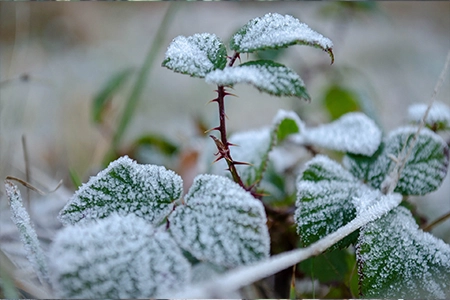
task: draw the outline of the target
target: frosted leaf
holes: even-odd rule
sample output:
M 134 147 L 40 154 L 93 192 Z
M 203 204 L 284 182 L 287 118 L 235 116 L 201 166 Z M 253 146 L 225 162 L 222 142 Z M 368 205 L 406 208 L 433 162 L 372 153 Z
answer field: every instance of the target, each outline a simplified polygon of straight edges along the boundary
M 215 84 L 222 86 L 232 86 L 239 83 L 243 83 L 250 84 L 262 92 L 277 96 L 295 96 L 309 101 L 310 97 L 305 88 L 302 79 L 291 69 L 281 64 L 270 61 L 262 60 L 252 61 L 234 67 L 228 67 L 222 70 L 216 70 L 208 74 L 205 78 L 206 83 Z
M 231 154 L 234 160 L 249 163 L 252 165 L 235 165 L 238 171 L 242 180 L 248 185 L 258 185 L 262 178 L 267 167 L 269 159 L 269 155 L 274 147 L 286 138 L 290 134 L 298 133 L 304 125 L 296 113 L 292 111 L 279 110 L 277 114 L 273 119 L 271 127 L 267 127 L 256 130 L 247 131 L 243 132 L 239 132 L 230 136 L 229 141 L 238 147 L 231 147 Z
M 8 180 L 5 180 L 5 191 L 10 203 L 11 212 L 12 214 L 11 219 L 18 229 L 21 241 L 25 249 L 27 258 L 31 263 L 38 276 L 41 283 L 47 282 L 48 278 L 48 269 L 45 255 L 42 250 L 35 230 L 31 222 L 30 217 L 23 205 L 21 196 L 17 186 Z
M 312 128 L 308 128 L 301 134 L 295 137 L 295 141 L 302 144 L 308 144 L 339 151 L 365 155 L 368 156 L 373 155 L 380 145 L 381 139 L 381 131 L 378 127 L 375 122 L 362 113 L 356 112 L 352 112 L 344 115 L 332 123 L 322 125 Z
M 172 41 L 167 50 L 162 65 L 176 72 L 202 78 L 210 72 L 216 69 L 221 69 L 225 68 L 227 61 L 227 56 L 226 49 L 222 42 L 215 34 L 203 33 L 187 37 L 183 36 L 178 36 Z
M 182 191 L 182 178 L 172 171 L 168 170 L 161 166 L 149 165 L 140 165 L 126 156 L 124 156 L 111 163 L 107 168 L 81 186 L 68 202 L 59 215 L 61 222 L 66 225 L 109 216 L 112 212 L 117 212 L 123 215 L 133 213 L 156 225 L 160 222 L 169 214 L 173 207 L 173 201 L 180 198 Z
M 441 184 L 447 174 L 449 161 L 449 152 L 448 147 L 442 138 L 427 128 L 423 128 L 421 132 L 408 160 L 403 170 L 395 191 L 404 195 L 424 195 L 437 189 Z M 410 144 L 418 128 L 411 126 L 407 126 L 395 130 L 389 134 L 375 154 L 371 157 L 356 155 L 347 155 L 344 159 L 344 164 L 354 176 L 367 182 L 374 188 L 380 188 L 385 178 L 394 167 L 395 163 L 388 155 L 398 156 L 402 149 L 406 140 Z
M 358 197 L 368 189 L 340 165 L 336 162 L 323 155 L 317 155 L 305 165 L 305 169 L 299 177 L 297 183 L 297 192 L 296 209 L 294 218 L 297 225 L 297 231 L 304 247 L 308 246 L 329 234 L 335 231 L 355 218 L 356 214 L 356 210 L 353 201 L 353 197 Z M 358 232 L 354 232 L 336 245 L 333 249 L 346 247 L 355 241 Z
M 364 297 L 381 298 L 389 298 L 404 297 L 414 299 L 450 299 L 450 246 L 432 235 L 419 229 L 411 213 L 405 207 L 397 207 L 383 217 L 361 228 L 356 249 L 361 291 Z
M 54 287 L 60 297 L 85 299 L 100 298 L 120 299 L 125 298 L 144 298 L 167 297 L 171 295 L 190 281 L 190 264 L 182 254 L 180 249 L 168 233 L 156 230 L 146 221 L 132 214 L 121 216 L 116 213 L 106 218 L 88 223 L 78 224 L 63 228 L 56 236 L 50 250 L 50 259 L 51 279 Z
M 169 217 L 170 225 L 170 231 L 177 242 L 182 248 L 188 251 L 199 260 L 204 260 L 222 266 L 233 267 L 254 262 L 269 256 L 270 240 L 266 222 L 266 217 L 263 205 L 249 193 L 228 178 L 214 175 L 199 175 L 194 180 L 193 184 L 185 198 L 185 204 L 177 207 Z
M 426 125 L 434 130 L 439 130 L 450 129 L 450 107 L 442 102 L 434 102 L 430 109 L 427 117 L 425 121 Z M 427 109 L 428 105 L 423 103 L 410 105 L 408 111 L 408 119 L 409 121 L 417 124 L 420 123 Z
M 282 48 L 297 44 L 302 45 L 307 45 L 319 48 L 329 53 L 333 63 L 334 59 L 332 50 L 333 44 L 331 40 L 316 32 L 309 28 L 306 24 L 302 23 L 297 19 L 289 15 L 282 15 L 275 13 L 269 13 L 261 17 L 259 17 L 251 20 L 234 34 L 230 42 L 231 49 L 241 53 L 249 53 L 261 50 Z

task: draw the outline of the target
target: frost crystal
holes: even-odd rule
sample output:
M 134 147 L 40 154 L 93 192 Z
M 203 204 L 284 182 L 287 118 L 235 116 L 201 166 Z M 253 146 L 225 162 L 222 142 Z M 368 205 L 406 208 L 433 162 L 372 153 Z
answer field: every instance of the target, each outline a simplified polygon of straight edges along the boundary
M 232 147 L 231 152 L 233 159 L 237 161 L 249 163 L 251 165 L 237 165 L 236 167 L 243 181 L 248 185 L 255 185 L 261 180 L 267 167 L 269 156 L 273 149 L 288 136 L 292 134 L 297 133 L 305 126 L 296 113 L 292 111 L 279 110 L 273 120 L 270 128 L 266 127 L 256 130 L 241 132 L 231 135 L 229 141 L 238 147 Z
M 205 77 L 206 74 L 216 69 L 223 69 L 226 65 L 227 59 L 225 46 L 215 34 L 203 33 L 187 37 L 183 36 L 176 37 L 171 43 L 167 49 L 163 63 L 164 66 L 176 72 L 187 74 L 197 77 Z
M 300 236 L 303 246 L 307 246 L 327 235 L 335 231 L 355 218 L 356 214 L 356 210 L 353 201 L 353 197 L 358 197 L 367 189 L 360 183 L 352 175 L 336 162 L 323 155 L 318 155 L 306 164 L 303 173 L 301 174 L 297 183 L 297 196 L 295 218 L 297 226 L 297 231 Z M 339 243 L 336 247 L 347 247 L 356 237 L 354 233 Z
M 124 215 L 132 212 L 154 224 L 158 224 L 172 210 L 173 202 L 181 196 L 182 190 L 182 180 L 180 176 L 160 166 L 150 165 L 140 165 L 125 156 L 113 162 L 96 176 L 91 178 L 87 183 L 82 185 L 62 210 L 59 217 L 62 223 L 66 225 L 88 220 L 103 218 L 114 212 Z
M 236 67 L 228 67 L 222 70 L 216 70 L 210 73 L 205 77 L 205 81 L 211 84 L 215 84 L 223 86 L 232 86 L 239 83 L 245 83 L 253 85 L 259 90 L 272 95 L 281 96 L 296 96 L 310 101 L 310 97 L 307 93 L 302 80 L 293 70 L 283 65 L 270 61 L 260 60 L 258 61 L 253 61 L 242 64 Z
M 322 125 L 314 128 L 309 128 L 295 137 L 295 141 L 302 144 L 310 144 L 315 145 L 329 149 L 334 150 L 369 156 L 375 153 L 379 146 L 381 141 L 381 132 L 375 122 L 362 113 L 357 112 L 346 114 L 337 120 L 329 124 Z
M 450 107 L 442 102 L 435 102 L 431 107 L 425 122 L 428 126 L 433 127 L 437 127 L 437 129 L 441 129 L 450 128 Z M 411 105 L 408 109 L 408 117 L 409 121 L 416 123 L 420 123 L 427 109 L 428 105 L 420 103 L 422 104 L 417 104 Z
M 411 154 L 405 165 L 395 191 L 404 195 L 423 195 L 435 190 L 439 187 L 447 174 L 449 161 L 448 153 L 449 153 L 448 147 L 442 138 L 427 128 L 424 128 L 418 137 L 417 142 L 411 153 Z M 398 129 L 390 133 L 376 153 L 371 157 L 352 155 L 347 155 L 343 161 L 346 168 L 350 170 L 354 176 L 368 182 L 373 188 L 380 188 L 382 182 L 392 169 L 395 164 L 391 157 L 398 157 L 403 148 L 406 140 L 409 146 L 413 137 L 417 131 L 417 127 L 407 126 Z
M 168 233 L 156 230 L 148 222 L 132 214 L 121 216 L 117 214 L 113 214 L 107 218 L 82 224 L 78 224 L 64 228 L 58 233 L 50 250 L 50 259 L 51 278 L 53 285 L 61 297 L 86 299 L 93 298 L 109 298 L 113 299 L 132 298 L 168 297 L 190 281 L 190 265 Z
M 357 251 L 358 269 L 361 280 L 361 291 L 364 297 L 389 298 L 404 297 L 414 299 L 448 299 L 450 295 L 450 246 L 432 235 L 419 229 L 410 212 L 405 207 L 397 207 L 385 216 L 363 227 L 356 247 Z
M 266 222 L 266 218 L 263 205 L 246 191 L 228 178 L 212 175 L 198 175 L 186 196 L 186 204 L 177 207 L 169 217 L 170 225 L 170 231 L 177 242 L 182 248 L 188 251 L 199 260 L 205 260 L 221 266 L 232 267 L 244 264 L 248 264 L 259 260 L 268 257 L 270 248 L 270 240 Z
M 302 23 L 297 19 L 289 15 L 282 15 L 275 13 L 269 13 L 262 17 L 255 18 L 250 21 L 233 36 L 231 42 L 231 49 L 243 53 L 247 53 L 270 48 L 279 48 L 297 44 L 303 44 L 317 47 L 329 52 L 331 57 L 333 58 L 331 51 L 333 44 L 331 40 L 312 30 L 306 24 Z
M 14 184 L 7 180 L 5 180 L 5 188 L 6 194 L 10 202 L 12 215 L 11 218 L 13 222 L 17 227 L 19 231 L 20 237 L 25 249 L 28 260 L 30 261 L 34 269 L 37 273 L 39 280 L 43 283 L 48 280 L 48 269 L 45 256 L 42 250 L 36 233 L 31 222 L 30 217 L 26 210 L 23 206 L 20 192 Z

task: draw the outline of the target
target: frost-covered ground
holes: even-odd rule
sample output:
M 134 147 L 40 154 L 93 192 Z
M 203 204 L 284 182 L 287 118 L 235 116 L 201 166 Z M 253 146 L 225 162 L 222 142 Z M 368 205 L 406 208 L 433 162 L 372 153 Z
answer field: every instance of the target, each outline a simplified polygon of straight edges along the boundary
M 47 3 L 0 3 L 0 81 L 19 77 L 27 73 L 31 79 L 27 82 L 14 82 L 0 86 L 0 179 L 10 174 L 24 178 L 21 136 L 26 135 L 31 165 L 35 168 L 31 180 L 42 188 L 52 189 L 61 178 L 67 179 L 68 168 L 73 168 L 87 180 L 92 171 L 96 171 L 108 144 L 91 120 L 91 99 L 110 75 L 129 66 L 137 69 L 141 66 L 157 28 L 167 7 L 167 3 L 115 4 L 91 2 L 81 5 L 77 3 Z M 216 121 L 216 107 L 203 105 L 215 96 L 213 86 L 196 79 L 174 73 L 159 66 L 164 58 L 164 51 L 174 37 L 204 32 L 215 33 L 225 41 L 241 26 L 251 19 L 269 12 L 291 14 L 331 39 L 334 43 L 335 67 L 346 65 L 356 69 L 362 74 L 355 79 L 355 85 L 370 82 L 370 94 L 378 111 L 381 124 L 387 132 L 406 121 L 408 104 L 428 101 L 441 70 L 450 44 L 448 36 L 450 29 L 450 2 L 379 3 L 379 12 L 355 16 L 346 24 L 347 16 L 324 16 L 320 12 L 326 4 L 317 2 L 295 3 L 180 3 L 151 73 L 142 99 L 124 141 L 130 141 L 146 131 L 160 132 L 179 143 L 186 143 L 194 132 L 193 118 L 199 114 L 213 125 Z M 303 67 L 329 61 L 326 53 L 305 47 L 298 46 L 288 50 L 281 61 L 301 74 L 312 98 L 311 105 L 295 99 L 270 97 L 246 86 L 236 86 L 234 93 L 240 97 L 227 100 L 228 123 L 230 130 L 249 129 L 269 124 L 279 108 L 290 109 L 295 106 L 305 110 L 311 126 L 326 121 L 327 117 L 319 103 L 324 84 L 323 77 L 313 78 L 302 73 Z M 433 219 L 450 210 L 450 175 L 441 188 L 424 198 L 414 198 L 420 211 Z M 43 215 L 42 228 L 58 226 L 47 217 L 48 211 L 53 217 L 72 191 L 62 188 L 59 192 L 44 201 L 33 194 L 33 220 Z M 0 238 L 8 234 L 10 229 L 3 188 L 0 188 L 1 206 Z M 440 101 L 450 105 L 450 75 L 448 75 L 438 97 Z M 450 243 L 450 219 L 432 232 Z M 129 82 L 114 100 L 119 103 L 129 95 Z

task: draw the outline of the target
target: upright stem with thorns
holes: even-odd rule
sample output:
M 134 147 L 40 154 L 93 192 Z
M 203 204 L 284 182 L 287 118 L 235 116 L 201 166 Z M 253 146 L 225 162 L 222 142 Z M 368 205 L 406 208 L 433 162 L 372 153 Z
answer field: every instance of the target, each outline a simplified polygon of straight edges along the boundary
M 218 103 L 219 113 L 219 121 L 220 123 L 218 127 L 213 128 L 213 130 L 218 130 L 220 133 L 220 140 L 211 135 L 211 137 L 216 144 L 218 151 L 216 155 L 218 156 L 217 161 L 221 159 L 225 159 L 227 163 L 230 172 L 232 176 L 233 180 L 245 189 L 248 190 L 240 177 L 238 173 L 235 165 L 240 164 L 246 164 L 241 162 L 237 162 L 232 159 L 229 147 L 233 145 L 228 142 L 227 138 L 226 127 L 226 122 L 225 105 L 224 100 L 226 95 L 231 95 L 226 91 L 224 86 L 218 86 L 217 92 L 219 97 L 211 101 Z M 239 52 L 235 52 L 235 53 L 230 59 L 228 66 L 231 67 L 239 56 Z

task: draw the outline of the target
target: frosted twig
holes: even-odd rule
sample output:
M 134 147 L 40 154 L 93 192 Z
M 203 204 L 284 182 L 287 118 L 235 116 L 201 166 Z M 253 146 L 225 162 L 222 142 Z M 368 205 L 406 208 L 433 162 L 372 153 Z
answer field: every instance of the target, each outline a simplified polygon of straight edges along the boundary
M 381 185 L 381 189 L 384 194 L 388 194 L 392 193 L 395 189 L 401 176 L 401 174 L 408 160 L 417 141 L 419 135 L 421 131 L 424 127 L 430 110 L 443 83 L 450 64 L 450 51 L 449 49 L 443 69 L 439 77 L 432 94 L 430 101 L 426 110 L 423 116 L 416 132 L 414 135 L 407 149 L 409 136 L 406 140 L 401 151 L 395 161 L 396 163 L 392 171 L 388 174 L 384 180 Z
M 378 201 L 363 211 L 359 213 L 357 217 L 346 225 L 316 242 L 306 248 L 298 249 L 280 254 L 255 264 L 247 266 L 243 266 L 230 271 L 205 283 L 185 289 L 177 295 L 181 298 L 218 298 L 226 296 L 227 294 L 245 286 L 274 274 L 311 257 L 321 253 L 359 228 L 379 218 L 394 208 L 398 206 L 402 198 L 400 194 L 391 194 L 383 201 Z

